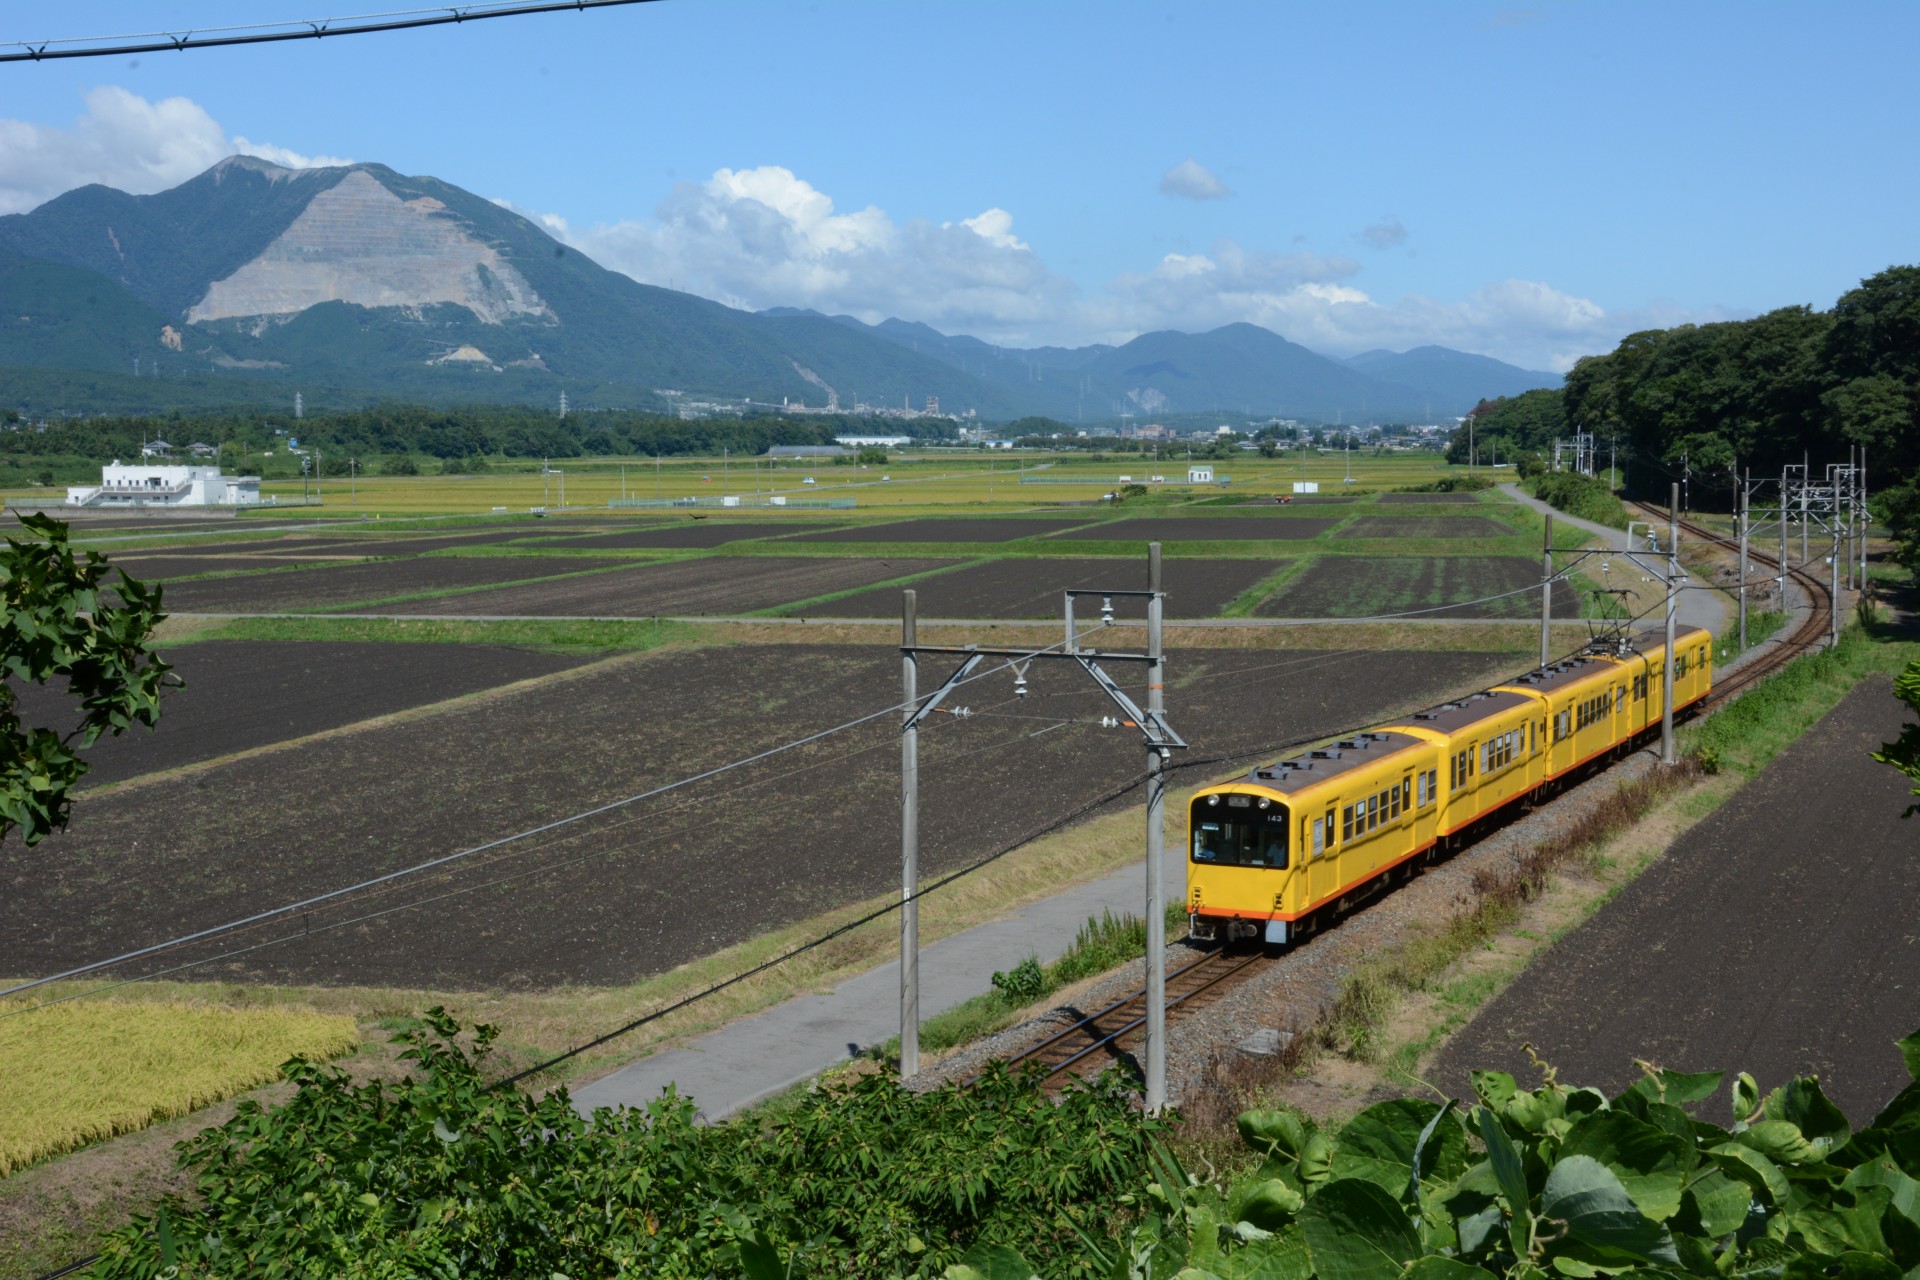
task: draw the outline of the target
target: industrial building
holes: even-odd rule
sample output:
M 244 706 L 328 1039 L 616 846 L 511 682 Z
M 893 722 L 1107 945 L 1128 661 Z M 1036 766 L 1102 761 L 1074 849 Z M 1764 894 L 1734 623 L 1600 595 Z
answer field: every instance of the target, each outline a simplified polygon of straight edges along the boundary
M 260 504 L 259 476 L 226 476 L 218 466 L 168 465 L 147 463 L 125 464 L 116 461 L 102 468 L 102 480 L 99 486 L 69 486 L 67 493 L 66 506 L 100 509 L 170 507 L 228 507 Z

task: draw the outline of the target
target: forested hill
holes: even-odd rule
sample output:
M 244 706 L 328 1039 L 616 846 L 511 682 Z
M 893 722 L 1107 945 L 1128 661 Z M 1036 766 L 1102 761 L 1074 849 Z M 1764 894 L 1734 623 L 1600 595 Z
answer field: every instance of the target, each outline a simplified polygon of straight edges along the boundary
M 1810 455 L 1816 466 L 1847 461 L 1849 446 L 1865 446 L 1870 489 L 1882 495 L 1875 507 L 1920 540 L 1920 266 L 1896 266 L 1868 278 L 1825 311 L 1803 306 L 1783 308 L 1749 320 L 1634 333 L 1607 355 L 1584 358 L 1568 373 L 1564 388 L 1482 403 L 1473 414 L 1472 442 L 1484 462 L 1495 440 L 1502 458 L 1517 460 L 1526 452 L 1550 456 L 1554 439 L 1584 428 L 1599 437 L 1602 460 L 1614 444 L 1627 465 L 1630 488 L 1663 499 L 1670 480 L 1690 470 L 1693 503 L 1705 507 L 1730 505 L 1735 467 L 1765 477 Z M 1464 427 L 1450 444 L 1449 459 L 1465 462 L 1469 435 Z

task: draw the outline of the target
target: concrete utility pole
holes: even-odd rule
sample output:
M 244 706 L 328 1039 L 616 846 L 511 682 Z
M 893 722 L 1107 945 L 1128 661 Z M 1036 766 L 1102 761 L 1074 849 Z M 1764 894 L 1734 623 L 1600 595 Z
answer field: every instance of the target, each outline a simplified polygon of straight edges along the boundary
M 1777 581 L 1780 610 L 1784 616 L 1790 612 L 1787 593 L 1788 571 L 1788 548 L 1787 509 L 1788 505 L 1787 468 L 1783 465 L 1778 515 L 1779 519 L 1778 534 L 1779 542 L 1777 567 L 1779 571 Z
M 1801 555 L 1803 567 L 1810 560 L 1808 523 L 1811 480 L 1810 461 L 1810 451 L 1804 451 L 1803 456 L 1802 478 L 1799 489 L 1800 503 L 1800 522 L 1802 537 Z
M 1553 555 L 1553 519 L 1550 514 L 1545 517 L 1540 645 L 1540 667 L 1544 670 L 1550 662 L 1550 638 L 1552 595 L 1552 581 L 1554 572 Z
M 901 740 L 902 812 L 901 842 L 902 854 L 901 980 L 900 1074 L 903 1079 L 919 1074 L 919 1005 L 917 896 L 918 886 L 917 668 L 917 593 L 909 588 L 903 594 L 902 667 L 903 730 Z
M 1831 552 L 1829 557 L 1830 575 L 1830 599 L 1829 648 L 1837 647 L 1840 631 L 1841 588 L 1840 581 L 1840 568 L 1842 557 L 1842 548 L 1838 521 L 1840 517 L 1836 510 L 1834 521 L 1830 528 Z
M 1162 881 L 1167 780 L 1165 770 L 1170 751 L 1167 747 L 1149 742 L 1147 751 L 1146 876 L 1145 890 L 1147 995 L 1145 1108 L 1149 1114 L 1159 1114 L 1166 1105 L 1165 913 Z M 1148 554 L 1147 714 L 1155 722 L 1161 721 L 1164 710 L 1164 658 L 1162 644 L 1161 543 L 1150 543 Z
M 1679 581 L 1679 568 L 1677 550 L 1680 486 L 1676 483 L 1670 486 L 1668 568 L 1667 593 L 1665 615 L 1665 643 L 1663 661 L 1663 695 L 1661 763 L 1670 766 L 1677 762 L 1674 738 L 1674 688 L 1677 592 Z
M 1739 546 L 1739 586 L 1738 591 L 1739 623 L 1738 636 L 1740 652 L 1744 652 L 1748 643 L 1748 592 L 1747 588 L 1749 569 L 1749 504 L 1746 489 L 1743 485 L 1739 491 L 1737 511 Z
M 1864 594 L 1867 588 L 1867 539 L 1872 517 L 1867 505 L 1866 450 L 1862 444 L 1859 454 L 1858 494 L 1859 498 L 1859 511 L 1858 558 L 1861 588 Z
M 1041 650 L 917 644 L 913 593 L 903 601 L 903 688 L 906 704 L 902 723 L 903 823 L 902 1026 L 902 1075 L 917 1068 L 917 934 L 912 906 L 917 896 L 917 758 L 911 744 L 918 725 L 988 657 L 1005 658 L 1016 673 L 1015 694 L 1025 696 L 1027 668 L 1036 660 L 1065 660 L 1075 663 L 1095 681 L 1123 713 L 1123 723 L 1140 730 L 1147 750 L 1146 878 L 1145 893 L 1148 1003 L 1144 1060 L 1146 1109 L 1157 1114 L 1167 1105 L 1165 1061 L 1165 917 L 1162 869 L 1169 752 L 1189 745 L 1167 723 L 1164 712 L 1165 667 L 1162 632 L 1161 545 L 1149 545 L 1147 590 L 1067 589 L 1064 593 L 1064 642 Z M 1121 653 L 1081 647 L 1073 604 L 1081 596 L 1101 599 L 1100 626 L 1112 625 L 1115 598 L 1144 599 L 1147 613 L 1147 653 Z M 918 695 L 913 659 L 929 653 L 960 657 L 962 663 L 931 694 Z M 1144 710 L 1102 669 L 1102 662 L 1141 662 L 1147 667 L 1147 704 Z

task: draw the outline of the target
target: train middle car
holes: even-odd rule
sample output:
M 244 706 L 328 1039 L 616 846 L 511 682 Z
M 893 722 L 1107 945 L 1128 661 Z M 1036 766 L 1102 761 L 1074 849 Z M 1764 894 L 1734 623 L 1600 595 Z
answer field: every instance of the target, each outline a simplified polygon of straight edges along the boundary
M 1193 936 L 1203 939 L 1259 938 L 1274 944 L 1293 942 L 1423 860 L 1463 842 L 1469 830 L 1506 807 L 1539 795 L 1559 780 L 1657 730 L 1661 722 L 1664 634 L 1646 631 L 1630 641 L 1541 668 L 1468 696 L 1257 769 L 1235 781 L 1202 789 L 1191 802 L 1187 900 Z M 1685 627 L 1676 632 L 1674 694 L 1676 712 L 1700 702 L 1712 687 L 1711 637 L 1703 628 Z

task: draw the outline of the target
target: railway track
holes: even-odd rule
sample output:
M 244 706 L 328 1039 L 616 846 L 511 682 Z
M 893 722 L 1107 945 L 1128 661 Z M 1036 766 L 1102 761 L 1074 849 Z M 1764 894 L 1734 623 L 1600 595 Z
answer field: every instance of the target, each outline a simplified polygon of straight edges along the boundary
M 1058 1088 L 1071 1078 L 1090 1076 L 1120 1062 L 1135 1070 L 1139 1068 L 1130 1051 L 1144 1034 L 1148 996 L 1144 988 L 1079 1018 L 1070 1025 L 1002 1060 L 1009 1065 L 1035 1064 L 1042 1068 L 1048 1087 Z M 1166 1002 L 1169 1021 L 1203 1009 L 1233 988 L 1235 980 L 1266 959 L 1261 951 L 1237 952 L 1219 947 L 1166 974 Z
M 1143 988 L 1077 1020 L 1002 1060 L 1009 1065 L 1039 1064 L 1049 1088 L 1062 1087 L 1069 1078 L 1091 1076 L 1119 1062 L 1138 1070 L 1131 1051 L 1144 1035 L 1147 994 Z M 1169 972 L 1166 979 L 1168 1024 L 1206 1008 L 1247 978 L 1267 959 L 1263 951 L 1237 952 L 1222 947 Z M 1710 707 L 1748 687 L 1801 654 L 1819 648 L 1827 638 L 1831 591 L 1816 575 L 1788 564 L 1784 569 L 1806 592 L 1810 603 L 1805 619 L 1783 642 L 1713 688 L 1703 704 Z M 1694 538 L 1720 547 L 1737 549 L 1737 542 L 1689 520 L 1681 520 L 1678 525 Z M 1749 546 L 1749 559 L 1782 568 L 1779 558 Z M 1664 522 L 1668 512 L 1650 504 L 1632 504 Z
M 1832 598 L 1830 587 L 1804 568 L 1781 563 L 1780 557 L 1754 548 L 1749 545 L 1749 559 L 1785 570 L 1807 593 L 1809 600 L 1807 616 L 1784 641 L 1724 681 L 1717 680 L 1703 704 L 1710 707 L 1746 689 L 1797 656 L 1818 649 L 1827 639 Z M 1678 522 L 1681 529 L 1696 539 L 1723 548 L 1738 551 L 1738 540 L 1721 535 L 1694 522 L 1683 519 Z M 1663 522 L 1668 518 L 1667 509 L 1648 503 L 1632 502 L 1642 512 Z

